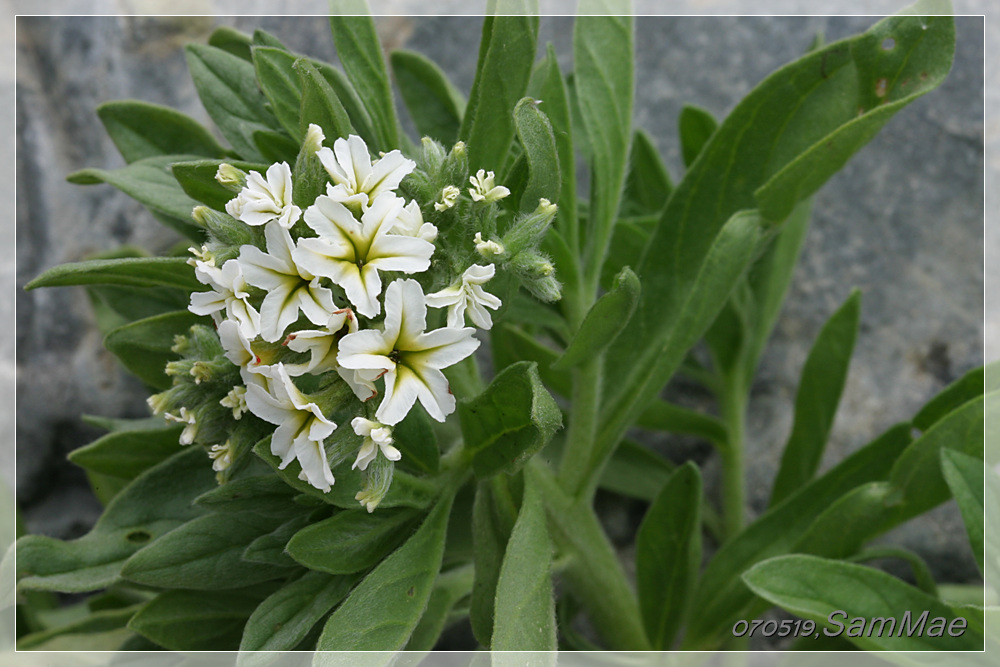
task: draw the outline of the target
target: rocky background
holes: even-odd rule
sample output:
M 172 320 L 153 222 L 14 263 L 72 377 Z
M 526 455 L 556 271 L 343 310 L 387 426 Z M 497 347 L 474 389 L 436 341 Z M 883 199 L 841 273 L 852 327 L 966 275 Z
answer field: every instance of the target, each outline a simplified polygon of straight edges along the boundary
M 898 420 L 906 419 L 946 384 L 983 361 L 984 23 L 980 17 L 957 18 L 958 46 L 952 73 L 940 88 L 906 108 L 816 196 L 812 224 L 789 297 L 755 383 L 748 418 L 748 491 L 751 516 L 765 508 L 781 448 L 789 431 L 798 376 L 810 346 L 823 323 L 855 286 L 864 290 L 862 324 L 845 392 L 824 461 L 824 470 Z M 178 240 L 137 203 L 108 186 L 71 186 L 65 175 L 85 167 L 116 168 L 123 164 L 93 110 L 99 102 L 130 97 L 175 107 L 210 125 L 188 77 L 181 45 L 204 40 L 217 25 L 227 24 L 248 32 L 260 26 L 303 54 L 336 61 L 327 23 L 318 18 L 21 17 L 17 19 L 16 121 L 17 179 L 16 260 L 17 498 L 31 531 L 70 539 L 85 532 L 101 512 L 81 473 L 65 461 L 66 453 L 100 435 L 80 421 L 80 413 L 134 417 L 147 416 L 142 386 L 123 372 L 103 348 L 83 289 L 59 288 L 24 293 L 20 287 L 47 268 L 128 243 L 161 252 Z M 636 124 L 649 130 L 676 181 L 683 173 L 675 122 L 683 103 L 700 104 L 721 118 L 765 75 L 803 53 L 818 31 L 830 42 L 865 30 L 874 18 L 744 18 L 680 17 L 637 20 Z M 386 48 L 414 48 L 438 62 L 465 93 L 472 85 L 481 19 L 386 17 L 377 21 Z M 916 551 L 929 561 L 939 581 L 957 583 L 979 581 L 956 506 L 949 503 L 883 538 Z M 682 438 L 648 435 L 645 440 L 674 459 L 693 458 L 704 464 L 710 490 L 719 473 L 709 446 Z M 642 511 L 641 505 L 602 496 L 606 525 L 625 553 Z M 545 18 L 539 43 L 554 42 L 565 70 L 571 68 L 571 19 Z M 670 389 L 678 401 L 712 410 L 709 399 L 681 385 Z

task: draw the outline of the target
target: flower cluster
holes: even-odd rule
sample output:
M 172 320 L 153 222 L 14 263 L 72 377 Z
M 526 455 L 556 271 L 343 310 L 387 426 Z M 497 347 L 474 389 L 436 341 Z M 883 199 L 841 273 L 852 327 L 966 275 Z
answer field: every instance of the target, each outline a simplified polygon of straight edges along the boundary
M 451 172 L 463 177 L 464 146 L 459 142 L 448 157 L 439 146 L 425 140 L 422 167 L 396 149 L 373 160 L 364 141 L 358 136 L 341 137 L 326 147 L 321 129 L 314 125 L 307 132 L 294 170 L 285 161 L 270 165 L 263 174 L 222 164 L 215 179 L 235 193 L 223 212 L 199 206 L 193 217 L 208 230 L 209 242 L 191 251 L 196 278 L 209 289 L 191 294 L 190 312 L 214 318 L 216 332 L 197 326 L 174 347 L 184 358 L 167 366 L 175 386 L 150 398 L 152 410 L 185 425 L 180 442 L 205 446 L 222 483 L 257 439 L 270 434 L 270 453 L 279 458 L 281 470 L 296 460 L 302 470 L 300 478 L 327 493 L 335 481 L 332 469 L 357 452 L 353 467 L 366 472 L 373 461 L 380 461 L 380 475 L 402 456 L 392 432 L 418 401 L 429 416 L 442 423 L 457 407 L 443 370 L 469 357 L 479 346 L 474 327 L 489 329 L 502 300 L 484 288 L 497 274 L 497 267 L 483 258 L 518 265 L 495 231 L 499 206 L 510 190 L 494 183 L 495 175 L 481 170 L 469 179 L 468 197 L 452 182 L 420 196 L 432 170 L 441 178 L 449 159 Z M 545 229 L 556 209 L 543 200 L 536 212 L 521 221 Z M 371 512 L 385 494 L 385 483 L 376 491 L 369 484 L 357 497 Z M 400 186 L 409 175 L 415 186 L 409 190 Z M 445 233 L 423 215 L 434 216 Z M 525 223 L 513 230 L 524 236 Z

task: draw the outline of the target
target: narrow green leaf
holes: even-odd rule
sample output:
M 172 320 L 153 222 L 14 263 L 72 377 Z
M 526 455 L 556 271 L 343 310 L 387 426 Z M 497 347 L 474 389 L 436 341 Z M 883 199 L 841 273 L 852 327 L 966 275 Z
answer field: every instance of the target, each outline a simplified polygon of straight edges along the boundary
M 371 650 L 394 651 L 404 648 L 426 607 L 441 565 L 447 526 L 453 495 L 447 494 L 441 498 L 419 529 L 406 543 L 378 565 L 352 592 L 344 602 L 328 619 L 317 645 L 317 651 L 354 651 Z
M 214 512 L 255 512 L 263 516 L 287 518 L 290 514 L 301 513 L 303 509 L 292 500 L 296 492 L 274 474 L 263 474 L 231 480 L 213 490 L 201 495 L 194 500 L 194 504 Z
M 245 171 L 256 171 L 261 174 L 265 174 L 269 165 L 233 160 L 199 160 L 187 162 L 176 162 L 171 165 L 172 174 L 182 189 L 189 197 L 218 211 L 225 211 L 225 205 L 236 196 L 232 191 L 218 183 L 215 178 L 219 165 L 225 162 Z
M 179 451 L 179 438 L 182 428 L 160 420 L 159 428 L 109 433 L 89 444 L 72 451 L 68 457 L 71 462 L 93 472 L 131 480 L 149 468 L 162 462 Z
M 288 52 L 287 47 L 275 36 L 259 28 L 253 32 L 252 43 L 252 47 L 266 47 Z
M 357 135 L 361 136 L 369 147 L 375 146 L 378 140 L 376 136 L 372 119 L 358 93 L 345 74 L 338 69 L 317 61 L 309 61 L 317 69 L 335 93 L 348 115 Z
M 421 54 L 411 51 L 399 49 L 391 52 L 390 61 L 396 83 L 418 132 L 423 136 L 428 136 L 450 146 L 456 141 L 464 112 L 465 101 L 462 95 L 435 63 Z
M 503 323 L 494 327 L 491 333 L 491 344 L 495 368 L 501 370 L 521 360 L 537 363 L 540 375 L 547 388 L 565 397 L 571 396 L 571 381 L 569 373 L 556 371 L 550 367 L 560 356 L 559 352 L 542 343 L 519 328 L 507 323 Z
M 709 111 L 693 105 L 685 104 L 681 111 L 678 122 L 682 156 L 685 166 L 690 167 L 701 152 L 707 142 L 718 127 L 718 123 Z
M 468 596 L 473 582 L 473 568 L 467 565 L 441 573 L 436 581 L 425 612 L 405 648 L 406 651 L 429 651 L 434 648 L 442 632 L 448 624 L 449 618 L 455 606 L 459 601 Z
M 292 536 L 308 525 L 315 516 L 311 514 L 304 513 L 289 520 L 272 531 L 255 539 L 247 546 L 242 555 L 243 560 L 260 563 L 269 564 L 280 567 L 296 567 L 296 562 L 286 553 L 286 546 Z
M 645 628 L 654 650 L 670 650 L 690 607 L 701 561 L 701 479 L 698 469 L 692 462 L 688 462 L 673 473 L 648 509 L 636 536 L 636 585 Z
M 504 162 L 515 132 L 512 112 L 516 104 L 525 94 L 535 56 L 538 28 L 537 3 L 532 0 L 512 0 L 495 9 L 509 15 L 485 17 L 475 78 L 459 135 L 468 145 L 470 171 L 474 172 L 478 169 L 499 170 Z
M 180 357 L 170 349 L 174 344 L 174 336 L 186 334 L 193 324 L 203 323 L 205 319 L 187 311 L 177 311 L 137 321 L 118 328 L 109 333 L 104 340 L 105 347 L 117 357 L 128 370 L 150 386 L 163 391 L 172 385 L 172 379 L 165 372 L 165 364 Z
M 871 560 L 891 558 L 905 561 L 909 565 L 918 588 L 935 598 L 939 597 L 937 585 L 926 561 L 917 554 L 904 548 L 887 546 L 888 547 L 873 547 L 865 549 L 847 560 L 851 562 L 866 562 Z
M 557 647 L 554 600 L 551 580 L 552 548 L 548 535 L 545 513 L 538 491 L 534 484 L 526 482 L 520 511 L 505 551 L 497 585 L 491 651 L 555 651 Z
M 85 288 L 95 313 L 98 329 L 103 335 L 120 326 L 142 319 L 185 308 L 190 303 L 190 292 L 176 288 L 156 287 L 138 287 L 114 285 L 90 285 Z
M 784 449 L 781 462 L 772 491 L 770 504 L 775 505 L 811 479 L 818 468 L 846 380 L 860 321 L 860 291 L 854 290 L 851 295 L 823 326 L 804 364 L 796 397 L 793 427 Z
M 518 362 L 501 371 L 486 390 L 478 396 L 459 404 L 459 416 L 466 449 L 471 453 L 473 469 L 478 477 L 487 477 L 502 471 L 512 473 L 546 444 L 562 423 L 562 415 L 557 405 L 542 384 L 536 364 L 529 362 Z
M 378 512 L 369 513 L 362 508 L 340 512 L 328 519 L 305 527 L 293 536 L 286 547 L 288 554 L 299 563 L 311 569 L 332 574 L 350 574 L 363 571 L 375 565 L 404 541 L 419 516 L 418 511 L 404 508 L 392 510 L 379 508 Z
M 557 147 L 552 125 L 547 117 L 539 107 L 540 102 L 526 96 L 518 102 L 513 111 L 514 124 L 517 135 L 521 143 L 529 169 L 529 178 L 520 200 L 520 210 L 524 212 L 534 211 L 540 199 L 544 198 L 554 203 L 558 201 L 561 191 L 561 172 Z
M 188 44 L 185 49 L 189 69 L 200 99 L 209 115 L 219 128 L 223 135 L 242 158 L 253 161 L 259 161 L 263 158 L 253 140 L 253 132 L 260 130 L 277 129 L 281 126 L 267 108 L 267 100 L 258 88 L 253 64 L 222 49 L 206 45 Z
M 957 627 L 968 627 L 965 621 L 951 626 L 958 614 L 951 607 L 886 573 L 867 567 L 804 555 L 789 555 L 771 559 L 758 564 L 743 574 L 743 579 L 755 593 L 791 612 L 830 628 L 829 632 L 841 632 L 858 647 L 867 650 L 918 651 L 982 651 L 983 639 L 974 632 L 958 632 Z M 927 614 L 922 631 L 910 633 L 925 610 Z M 954 633 L 945 631 L 950 626 Z
M 625 329 L 634 312 L 640 296 L 640 281 L 631 269 L 625 266 L 615 279 L 610 290 L 600 297 L 587 313 L 581 325 L 564 353 L 554 364 L 555 370 L 567 370 L 599 355 L 615 341 L 621 331 Z
M 628 168 L 621 208 L 621 217 L 635 216 L 658 215 L 662 210 L 673 188 L 673 185 L 666 168 L 650 136 L 643 130 L 637 129 L 633 134 L 629 156 Z
M 251 36 L 248 35 L 228 26 L 220 26 L 213 31 L 208 40 L 209 45 L 223 50 L 248 62 L 252 62 L 252 57 L 250 48 L 252 43 Z
M 97 113 L 105 128 L 126 162 L 131 163 L 144 158 L 165 155 L 187 154 L 200 155 L 211 158 L 219 158 L 225 154 L 225 150 L 205 128 L 192 118 L 171 108 L 135 100 L 120 100 L 103 103 L 97 107 Z
M 268 130 L 255 130 L 252 135 L 253 142 L 267 163 L 282 162 L 294 163 L 299 151 L 299 147 L 296 141 L 283 132 Z
M 693 435 L 704 439 L 720 447 L 725 448 L 727 441 L 727 432 L 724 423 L 716 417 L 669 403 L 663 400 L 658 400 L 650 405 L 638 418 L 636 425 L 641 428 L 680 434 Z
M 23 589 L 68 592 L 83 592 L 105 588 L 119 581 L 122 564 L 139 549 L 180 525 L 202 513 L 202 509 L 191 506 L 193 497 L 215 486 L 215 478 L 205 454 L 196 448 L 188 448 L 141 474 L 111 501 L 91 531 L 81 538 L 66 542 L 38 535 L 26 536 L 17 541 L 18 586 Z
M 353 128 L 347 111 L 337 94 L 317 68 L 307 59 L 297 59 L 292 66 L 298 73 L 302 95 L 301 107 L 299 111 L 299 135 L 304 136 L 309 124 L 316 124 L 323 130 L 325 143 L 331 145 L 338 138 L 345 138 L 353 133 Z
M 253 46 L 252 56 L 258 82 L 264 95 L 270 103 L 270 108 L 277 120 L 289 135 L 294 138 L 300 138 L 300 112 L 302 92 L 299 76 L 293 69 L 293 64 L 298 58 L 285 49 L 273 46 Z
M 232 651 L 238 647 L 244 626 L 251 614 L 260 602 L 262 595 L 246 591 L 200 591 L 170 590 L 160 594 L 141 609 L 129 623 L 128 628 L 171 651 Z
M 609 288 L 617 274 L 624 268 L 637 266 L 648 242 L 656 219 L 647 218 L 632 218 L 628 221 L 621 219 L 616 223 L 606 259 L 601 274 L 601 284 L 605 289 Z
M 651 502 L 655 499 L 676 468 L 672 462 L 657 454 L 648 448 L 631 440 L 625 440 L 617 448 L 602 472 L 599 484 L 600 488 L 628 497 Z
M 252 540 L 275 529 L 280 521 L 251 512 L 231 513 L 227 512 L 210 514 L 192 520 L 131 556 L 121 570 L 122 577 L 132 582 L 149 586 L 212 591 L 238 588 L 285 576 L 290 571 L 264 564 L 244 561 L 240 556 Z
M 513 525 L 503 520 L 494 491 L 495 479 L 477 483 L 472 516 L 474 577 L 469 610 L 470 622 L 474 635 L 481 645 L 490 647 L 492 640 L 497 583 L 499 579 L 503 558 Z
M 925 404 L 912 420 L 913 426 L 922 431 L 926 431 L 941 419 L 970 400 L 984 393 L 985 371 L 984 367 L 978 367 L 969 371 L 960 378 L 954 381 Z
M 77 621 L 44 631 L 32 633 L 19 638 L 16 645 L 17 651 L 30 650 L 38 651 L 55 650 L 67 650 L 75 643 L 82 648 L 72 648 L 72 650 L 115 650 L 126 637 L 121 631 L 138 610 L 138 606 L 132 606 L 122 609 L 111 609 L 89 614 Z M 102 643 L 97 645 L 87 642 L 86 638 L 95 638 Z M 64 640 L 66 645 L 55 644 L 60 640 Z
M 334 576 L 320 572 L 308 572 L 300 578 L 285 585 L 266 599 L 254 610 L 247 623 L 239 646 L 240 652 L 265 651 L 293 651 L 299 643 L 326 614 L 344 599 L 358 580 L 357 576 Z M 241 667 L 250 667 L 257 662 L 252 656 L 240 660 Z
M 397 465 L 418 473 L 438 473 L 440 466 L 440 451 L 438 446 L 437 437 L 430 419 L 422 407 L 414 406 L 403 420 L 393 428 L 394 445 L 402 453 L 402 459 Z
M 943 475 L 960 509 L 969 539 L 970 546 L 975 557 L 981 573 L 985 573 L 984 561 L 985 547 L 985 486 L 997 485 L 995 473 L 987 471 L 985 463 L 981 460 L 952 449 L 943 448 L 940 453 Z
M 371 15 L 359 16 L 331 16 L 330 24 L 338 56 L 349 81 L 357 91 L 371 119 L 377 140 L 376 146 L 368 146 L 373 151 L 389 151 L 399 147 L 398 126 L 394 103 L 381 47 Z
M 145 287 L 163 286 L 179 288 L 188 291 L 204 289 L 203 285 L 195 278 L 193 269 L 183 257 L 144 257 L 138 258 L 103 259 L 63 264 L 50 269 L 27 284 L 25 288 L 29 290 L 41 287 L 100 284 Z

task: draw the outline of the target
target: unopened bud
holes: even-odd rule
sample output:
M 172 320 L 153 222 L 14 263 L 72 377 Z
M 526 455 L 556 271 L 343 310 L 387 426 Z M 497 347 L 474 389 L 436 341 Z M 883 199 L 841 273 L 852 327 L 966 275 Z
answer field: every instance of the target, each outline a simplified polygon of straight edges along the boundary
M 395 464 L 383 455 L 380 448 L 375 458 L 369 465 L 366 471 L 366 480 L 364 489 L 357 494 L 355 498 L 371 513 L 381 502 L 388 492 L 391 485 Z
M 511 229 L 504 235 L 503 242 L 509 253 L 516 255 L 526 250 L 533 250 L 537 248 L 556 215 L 558 207 L 544 198 L 539 200 L 539 205 L 535 210 L 515 222 Z
M 192 211 L 192 216 L 197 223 L 208 230 L 220 244 L 237 247 L 247 244 L 253 244 L 254 234 L 250 227 L 229 215 L 205 206 L 198 206 Z
M 227 163 L 223 163 L 218 166 L 215 178 L 218 183 L 233 192 L 238 193 L 246 186 L 247 173 Z

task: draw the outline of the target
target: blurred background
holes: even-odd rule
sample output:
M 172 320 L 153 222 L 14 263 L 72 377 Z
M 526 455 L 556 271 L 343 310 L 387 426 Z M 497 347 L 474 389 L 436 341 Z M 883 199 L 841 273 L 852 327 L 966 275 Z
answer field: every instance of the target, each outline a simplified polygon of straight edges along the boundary
M 81 413 L 120 417 L 147 417 L 144 387 L 122 371 L 102 344 L 83 288 L 50 288 L 27 293 L 19 288 L 47 268 L 129 243 L 160 253 L 178 240 L 140 205 L 109 186 L 74 186 L 64 177 L 84 167 L 117 168 L 124 164 L 96 117 L 95 105 L 107 100 L 133 98 L 174 107 L 211 126 L 187 74 L 182 44 L 206 41 L 213 28 L 226 24 L 247 32 L 263 27 L 299 53 L 336 63 L 327 20 L 313 17 L 19 17 L 16 22 L 16 369 L 0 367 L 9 376 L 16 370 L 16 479 L 7 460 L 2 467 L 31 531 L 67 539 L 86 533 L 101 511 L 81 472 L 66 461 L 66 454 L 101 434 L 80 421 Z M 948 383 L 984 360 L 984 19 L 959 16 L 954 67 L 942 86 L 898 113 L 885 129 L 816 195 L 812 223 L 788 299 L 754 385 L 748 416 L 748 494 L 752 516 L 765 508 L 781 450 L 789 432 L 796 388 L 804 359 L 823 322 L 857 286 L 863 291 L 861 328 L 845 391 L 822 466 L 826 469 L 894 423 L 906 419 Z M 650 132 L 676 182 L 684 175 L 675 124 L 683 103 L 705 107 L 720 119 L 769 72 L 802 54 L 819 32 L 830 42 L 862 32 L 877 19 L 865 17 L 644 17 L 636 21 L 635 124 Z M 481 27 L 480 17 L 379 17 L 376 23 L 385 47 L 417 50 L 437 62 L 465 94 L 471 87 Z M 969 583 L 980 580 L 956 506 L 951 502 L 883 538 L 916 551 L 929 562 L 938 582 Z M 711 446 L 689 438 L 639 433 L 643 441 L 674 460 L 693 459 L 703 465 L 710 495 L 718 472 Z M 599 498 L 606 526 L 625 556 L 644 506 L 607 494 Z M 572 18 L 544 17 L 538 43 L 554 42 L 565 72 L 571 69 Z M 675 402 L 714 411 L 710 397 L 677 383 L 667 389 Z M 3 301 L 0 317 L 15 320 L 11 306 Z

